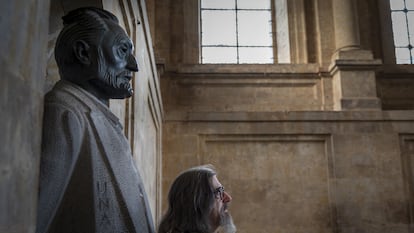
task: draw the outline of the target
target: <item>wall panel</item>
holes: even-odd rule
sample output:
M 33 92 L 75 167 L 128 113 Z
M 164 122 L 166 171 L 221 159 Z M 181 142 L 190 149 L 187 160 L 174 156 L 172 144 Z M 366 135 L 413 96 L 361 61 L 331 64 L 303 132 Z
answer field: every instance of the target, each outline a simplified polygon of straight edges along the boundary
M 218 177 L 225 187 L 233 197 L 231 209 L 234 219 L 238 224 L 239 232 L 258 232 L 267 233 L 282 232 L 313 233 L 333 232 L 332 215 L 333 215 L 329 192 L 329 175 L 332 168 L 329 164 L 331 159 L 330 140 L 329 136 L 321 135 L 202 135 L 200 139 L 200 164 L 210 163 L 214 164 L 219 172 Z

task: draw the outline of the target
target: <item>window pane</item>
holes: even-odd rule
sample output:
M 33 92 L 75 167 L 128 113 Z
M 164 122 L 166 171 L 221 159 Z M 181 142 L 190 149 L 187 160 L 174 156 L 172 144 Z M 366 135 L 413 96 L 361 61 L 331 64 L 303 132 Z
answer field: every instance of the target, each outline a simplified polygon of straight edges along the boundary
M 392 12 L 392 20 L 394 36 L 394 42 L 396 46 L 408 46 L 408 34 L 407 30 L 406 17 L 404 13 L 402 12 Z
M 407 15 L 409 24 L 408 25 L 409 28 L 410 42 L 411 45 L 414 45 L 414 12 L 408 12 Z
M 202 50 L 202 63 L 206 64 L 207 63 L 237 63 L 237 49 L 234 47 L 228 48 L 230 47 L 203 47 Z
M 235 9 L 235 0 L 201 0 L 201 8 L 206 8 L 223 9 Z
M 237 7 L 240 9 L 271 9 L 270 0 L 237 0 Z
M 411 64 L 410 53 L 409 49 L 407 48 L 397 48 L 395 49 L 396 55 L 397 64 Z
M 271 11 L 239 11 L 238 16 L 238 22 L 239 44 L 241 46 L 272 46 L 272 38 Z
M 391 10 L 400 10 L 404 9 L 404 0 L 390 0 L 390 4 Z
M 406 6 L 408 10 L 414 10 L 414 0 L 406 0 Z
M 236 33 L 235 12 L 233 11 L 202 10 L 202 45 L 236 45 Z
M 273 63 L 273 48 L 245 48 L 241 47 L 240 49 L 239 47 L 239 63 L 257 63 L 261 64 L 268 63 Z

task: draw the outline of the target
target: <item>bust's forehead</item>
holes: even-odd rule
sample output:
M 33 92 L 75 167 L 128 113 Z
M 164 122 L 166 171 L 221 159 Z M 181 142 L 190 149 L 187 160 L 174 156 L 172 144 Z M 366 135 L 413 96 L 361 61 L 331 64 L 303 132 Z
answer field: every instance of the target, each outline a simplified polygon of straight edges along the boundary
M 129 38 L 129 37 L 126 32 L 120 25 L 113 22 L 109 22 L 108 25 L 109 30 L 110 32 L 108 33 L 113 33 L 119 35 L 119 34 L 124 35 L 124 36 Z
M 108 24 L 108 29 L 103 36 L 102 41 L 103 44 L 109 45 L 127 42 L 132 47 L 134 46 L 133 43 L 130 38 L 127 34 L 125 30 L 119 25 L 111 22 L 111 23 Z

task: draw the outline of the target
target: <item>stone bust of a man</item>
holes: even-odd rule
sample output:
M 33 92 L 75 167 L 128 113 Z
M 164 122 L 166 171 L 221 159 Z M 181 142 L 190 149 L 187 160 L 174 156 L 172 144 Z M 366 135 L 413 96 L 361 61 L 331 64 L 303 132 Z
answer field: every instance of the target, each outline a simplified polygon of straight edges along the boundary
M 133 53 L 134 49 L 133 44 L 112 13 L 98 8 L 81 8 L 72 11 L 62 18 L 64 26 L 56 42 L 55 55 L 61 79 L 46 96 L 44 114 L 37 223 L 37 233 L 93 233 L 138 233 L 155 232 L 146 194 L 140 175 L 133 162 L 129 144 L 123 133 L 122 126 L 117 117 L 108 109 L 109 99 L 114 98 L 121 99 L 133 96 L 133 89 L 130 83 L 133 73 L 139 70 Z

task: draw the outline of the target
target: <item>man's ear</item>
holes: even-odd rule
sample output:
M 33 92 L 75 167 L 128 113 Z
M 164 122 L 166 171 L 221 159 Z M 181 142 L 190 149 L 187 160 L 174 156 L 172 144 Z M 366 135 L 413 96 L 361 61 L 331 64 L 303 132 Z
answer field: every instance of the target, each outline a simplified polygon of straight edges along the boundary
M 90 65 L 91 63 L 91 52 L 90 47 L 85 41 L 81 40 L 76 40 L 73 46 L 73 50 L 76 57 L 80 62 L 81 63 L 85 65 Z

